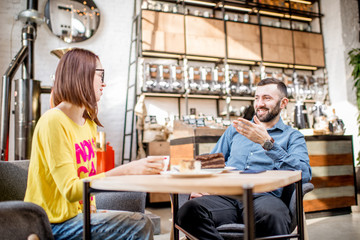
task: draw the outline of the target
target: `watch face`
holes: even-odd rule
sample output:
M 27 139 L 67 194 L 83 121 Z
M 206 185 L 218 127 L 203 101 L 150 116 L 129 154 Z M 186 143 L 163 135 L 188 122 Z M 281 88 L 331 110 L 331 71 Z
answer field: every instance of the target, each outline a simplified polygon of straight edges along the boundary
M 273 147 L 273 143 L 270 141 L 269 140 L 265 141 L 265 142 L 263 146 L 263 147 L 265 150 L 269 150 Z

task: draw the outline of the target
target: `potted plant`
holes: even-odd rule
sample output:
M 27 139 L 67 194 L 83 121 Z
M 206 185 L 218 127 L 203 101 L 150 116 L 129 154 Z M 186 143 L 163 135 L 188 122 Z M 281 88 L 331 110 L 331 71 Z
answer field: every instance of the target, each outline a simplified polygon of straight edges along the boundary
M 348 52 L 349 59 L 349 63 L 353 68 L 352 74 L 354 83 L 353 84 L 353 85 L 356 90 L 356 94 L 357 104 L 358 110 L 360 110 L 360 48 L 355 48 Z M 356 169 L 357 185 L 359 189 L 360 181 L 360 151 L 357 156 L 357 165 Z M 358 126 L 358 134 L 360 137 L 360 113 L 358 112 L 357 120 Z

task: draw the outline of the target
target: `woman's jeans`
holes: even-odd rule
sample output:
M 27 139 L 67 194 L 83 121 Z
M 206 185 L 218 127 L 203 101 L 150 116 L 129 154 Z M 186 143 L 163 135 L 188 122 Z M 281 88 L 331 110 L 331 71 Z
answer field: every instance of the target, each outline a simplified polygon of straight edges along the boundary
M 153 239 L 153 234 L 154 228 L 150 219 L 142 213 L 121 211 L 109 211 L 105 212 L 91 213 L 91 239 L 125 239 L 133 240 L 138 239 Z M 53 234 L 56 240 L 61 239 L 71 240 L 73 239 L 83 239 L 83 214 L 81 213 L 77 215 L 77 216 L 62 223 L 55 224 L 51 224 Z

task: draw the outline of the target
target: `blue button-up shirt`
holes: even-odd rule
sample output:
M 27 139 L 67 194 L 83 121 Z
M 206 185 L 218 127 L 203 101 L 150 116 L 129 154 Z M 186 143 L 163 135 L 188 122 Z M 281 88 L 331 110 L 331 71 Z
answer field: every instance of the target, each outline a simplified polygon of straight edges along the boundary
M 236 131 L 235 127 L 231 126 L 227 129 L 218 141 L 211 153 L 223 153 L 227 166 L 235 167 L 240 170 L 245 170 L 249 169 L 254 170 L 302 170 L 302 179 L 304 183 L 311 180 L 311 168 L 309 164 L 309 158 L 307 148 L 304 137 L 298 130 L 284 124 L 280 117 L 280 119 L 275 126 L 267 130 L 270 136 L 275 140 L 273 148 L 268 151 L 264 150 L 261 145 L 250 140 Z M 275 195 L 275 196 L 280 197 L 283 189 L 279 189 L 271 193 Z

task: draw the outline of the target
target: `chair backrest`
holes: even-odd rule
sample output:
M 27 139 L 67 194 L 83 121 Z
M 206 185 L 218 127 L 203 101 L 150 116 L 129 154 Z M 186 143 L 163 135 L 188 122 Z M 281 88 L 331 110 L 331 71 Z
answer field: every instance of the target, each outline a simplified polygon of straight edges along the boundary
M 293 188 L 290 200 L 288 204 L 288 205 L 292 220 L 292 226 L 291 224 L 290 229 L 292 232 L 295 228 L 297 224 L 296 213 L 296 195 L 295 186 L 296 185 L 292 184 Z M 312 183 L 308 182 L 309 183 L 303 183 L 302 186 L 302 192 L 303 196 L 314 189 L 314 185 Z
M 145 211 L 146 197 L 146 193 L 144 192 L 100 192 L 102 193 L 97 193 L 95 198 L 96 200 L 96 205 L 98 209 L 117 210 L 121 210 L 135 212 L 139 212 L 144 213 Z
M 0 202 L 0 233 L 1 239 L 27 239 L 30 234 L 36 234 L 41 240 L 54 239 L 49 221 L 46 212 L 39 206 L 33 203 L 20 201 L 7 201 L 3 202 Z
M 25 195 L 27 184 L 28 172 L 29 164 L 29 160 L 18 160 L 16 161 L 0 161 L 0 201 L 23 200 Z

